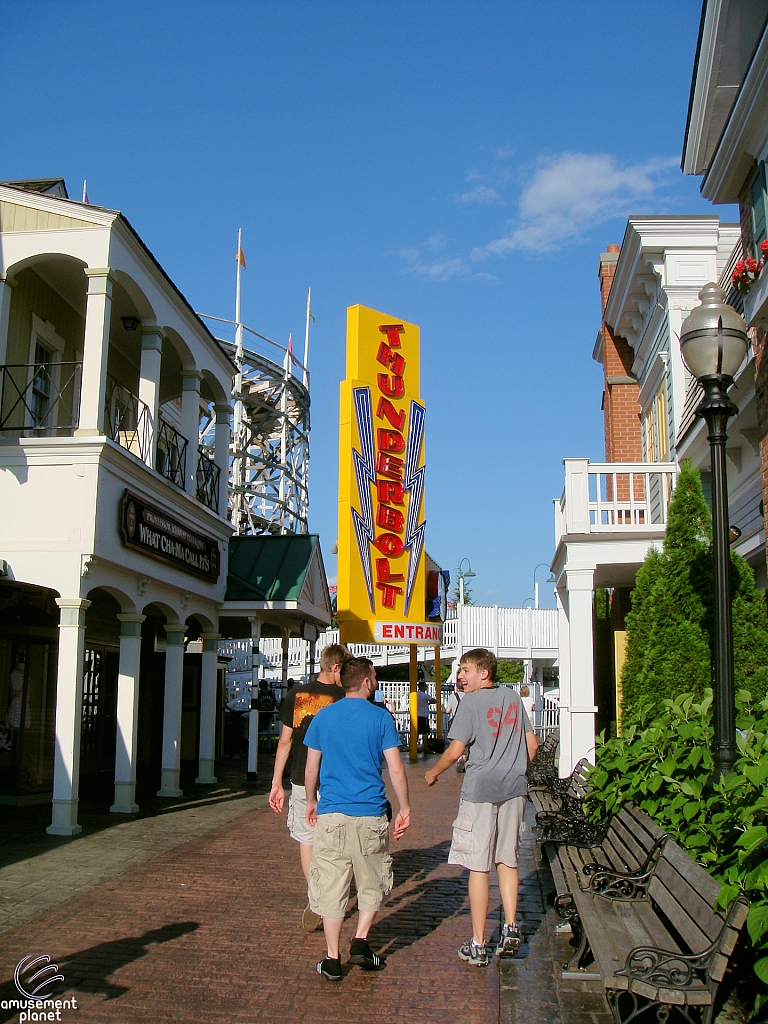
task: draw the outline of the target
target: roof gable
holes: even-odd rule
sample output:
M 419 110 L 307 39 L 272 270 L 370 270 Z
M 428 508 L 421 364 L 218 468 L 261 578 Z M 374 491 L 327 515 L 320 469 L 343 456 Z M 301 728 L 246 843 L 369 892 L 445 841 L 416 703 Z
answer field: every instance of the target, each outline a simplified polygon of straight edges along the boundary
M 229 545 L 229 565 L 226 601 L 266 601 L 271 602 L 306 601 L 314 605 L 330 605 L 324 569 L 317 535 L 297 535 L 293 536 L 236 536 L 231 538 Z

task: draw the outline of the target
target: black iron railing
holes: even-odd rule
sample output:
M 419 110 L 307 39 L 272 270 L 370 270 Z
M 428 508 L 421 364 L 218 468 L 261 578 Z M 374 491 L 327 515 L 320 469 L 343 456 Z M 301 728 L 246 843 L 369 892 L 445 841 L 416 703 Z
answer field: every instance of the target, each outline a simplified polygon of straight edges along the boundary
M 171 425 L 160 418 L 157 441 L 156 458 L 156 467 L 158 472 L 180 488 L 184 489 L 185 483 L 187 440 Z
M 108 374 L 106 384 L 104 429 L 107 436 L 146 463 L 151 451 L 153 431 L 149 407 L 125 387 Z
M 0 365 L 0 435 L 20 437 L 51 436 L 71 436 L 78 425 L 80 403 L 82 368 L 82 362 L 58 362 L 47 361 L 30 364 Z
M 215 464 L 208 450 L 203 447 L 198 447 L 198 458 L 196 480 L 196 495 L 199 500 L 213 511 L 218 513 L 218 502 L 220 475 L 220 467 Z

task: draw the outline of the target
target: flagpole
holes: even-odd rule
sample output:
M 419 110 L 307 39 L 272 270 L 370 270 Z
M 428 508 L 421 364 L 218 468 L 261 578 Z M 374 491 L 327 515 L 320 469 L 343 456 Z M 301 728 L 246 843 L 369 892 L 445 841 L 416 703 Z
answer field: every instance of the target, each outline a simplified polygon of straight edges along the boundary
M 87 203 L 87 181 L 85 180 L 84 179 L 83 186 L 82 202 L 83 204 Z
M 233 478 L 234 490 L 232 506 L 232 525 L 236 533 L 240 533 L 241 526 L 240 515 L 244 499 L 243 492 L 244 480 L 242 446 L 242 433 L 243 411 L 242 402 L 243 330 L 241 320 L 241 237 L 242 231 L 240 227 L 238 234 L 236 292 L 236 303 L 235 318 L 236 334 L 235 338 L 236 344 L 235 362 L 237 369 L 235 380 L 234 425 L 233 438 Z
M 311 302 L 311 288 L 308 288 L 306 314 L 305 337 L 305 342 L 303 364 L 304 368 L 303 375 L 303 383 L 305 388 L 308 387 L 308 353 L 311 311 L 310 300 Z
M 243 357 L 243 335 L 241 319 L 241 244 L 241 239 L 242 229 L 238 229 L 237 267 L 236 290 L 236 309 L 235 313 L 236 327 L 236 350 L 237 348 L 236 360 L 240 369 Z

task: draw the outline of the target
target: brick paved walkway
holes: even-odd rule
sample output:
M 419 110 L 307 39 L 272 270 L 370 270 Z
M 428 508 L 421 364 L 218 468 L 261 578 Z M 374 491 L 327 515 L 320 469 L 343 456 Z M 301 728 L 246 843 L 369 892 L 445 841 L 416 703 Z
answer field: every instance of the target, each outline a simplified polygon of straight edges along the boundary
M 287 836 L 283 818 L 263 807 L 184 842 L 0 935 L 0 1000 L 16 997 L 11 976 L 16 963 L 28 954 L 50 954 L 66 978 L 66 994 L 78 998 L 79 1011 L 62 1013 L 62 1020 L 112 1022 L 201 1022 L 205 1024 L 299 1024 L 387 1024 L 401 1020 L 413 1024 L 495 1024 L 499 1019 L 498 970 L 469 968 L 456 958 L 456 948 L 471 932 L 463 871 L 444 863 L 461 780 L 450 771 L 432 791 L 423 786 L 424 762 L 409 769 L 415 825 L 395 850 L 395 887 L 371 933 L 371 943 L 388 958 L 386 971 L 374 975 L 352 967 L 337 988 L 319 978 L 313 969 L 325 950 L 321 931 L 308 936 L 300 929 L 300 914 L 306 900 L 295 845 Z M 491 913 L 495 918 L 498 896 L 492 892 Z M 0 1021 L 19 1019 L 0 1009 Z M 345 941 L 352 937 L 352 922 L 345 927 Z
M 224 762 L 218 773 L 219 781 L 215 786 L 197 787 L 189 779 L 184 783 L 185 799 L 177 801 L 158 801 L 153 794 L 142 793 L 140 815 L 125 818 L 105 811 L 111 799 L 111 789 L 100 807 L 84 805 L 79 813 L 84 832 L 75 839 L 48 836 L 44 830 L 51 817 L 50 805 L 24 808 L 3 808 L 3 840 L 0 849 L 0 933 L 51 910 L 72 897 L 234 819 L 266 803 L 266 783 L 254 788 L 243 785 L 245 770 L 242 762 Z

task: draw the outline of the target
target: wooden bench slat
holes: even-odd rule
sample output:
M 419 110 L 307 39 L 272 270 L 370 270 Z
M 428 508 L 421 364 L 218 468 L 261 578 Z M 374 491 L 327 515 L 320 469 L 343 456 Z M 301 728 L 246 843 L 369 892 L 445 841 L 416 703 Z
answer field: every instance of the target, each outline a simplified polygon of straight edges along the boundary
M 665 858 L 681 873 L 686 877 L 691 879 L 691 884 L 695 890 L 709 906 L 713 907 L 719 893 L 720 885 L 708 872 L 689 857 L 681 847 L 676 844 L 668 844 L 669 848 L 665 852 Z
M 720 889 L 716 882 L 714 886 L 705 885 L 700 878 L 680 869 L 680 865 L 675 862 L 681 850 L 674 844 L 670 844 L 668 856 L 663 855 L 656 873 L 658 880 L 670 890 L 678 902 L 695 922 L 709 937 L 711 941 L 719 933 L 725 916 L 716 912 L 713 906 Z M 710 889 L 708 898 L 701 892 L 701 888 Z
M 672 888 L 657 877 L 665 869 L 660 862 L 656 870 L 656 877 L 651 880 L 648 889 L 648 894 L 667 915 L 674 929 L 679 932 L 691 952 L 700 952 L 718 937 L 723 926 L 723 920 L 711 914 L 709 922 L 700 924 L 694 920 L 686 907 L 680 901 Z

